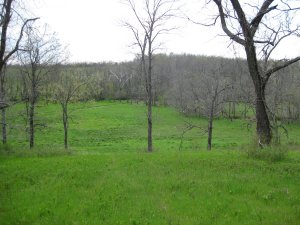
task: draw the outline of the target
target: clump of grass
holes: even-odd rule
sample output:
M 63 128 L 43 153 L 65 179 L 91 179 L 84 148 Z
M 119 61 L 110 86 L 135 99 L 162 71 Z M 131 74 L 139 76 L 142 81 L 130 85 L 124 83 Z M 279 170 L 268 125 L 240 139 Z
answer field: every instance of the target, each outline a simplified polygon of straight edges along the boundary
M 249 158 L 251 158 L 263 160 L 272 162 L 276 162 L 281 161 L 285 159 L 288 153 L 288 149 L 283 146 L 279 145 L 270 145 L 272 146 L 264 147 L 265 148 L 257 147 L 249 147 L 247 151 L 247 154 Z
M 72 153 L 73 152 L 69 149 L 59 148 L 60 147 L 52 148 L 48 148 L 50 147 L 44 148 L 40 148 L 26 149 L 28 148 L 16 149 L 13 148 L 9 145 L 1 145 L 0 148 L 0 153 L 1 155 L 5 155 L 19 157 L 49 157 L 56 156 L 71 155 Z
M 0 154 L 3 155 L 7 155 L 11 153 L 12 151 L 12 147 L 8 144 L 0 144 Z

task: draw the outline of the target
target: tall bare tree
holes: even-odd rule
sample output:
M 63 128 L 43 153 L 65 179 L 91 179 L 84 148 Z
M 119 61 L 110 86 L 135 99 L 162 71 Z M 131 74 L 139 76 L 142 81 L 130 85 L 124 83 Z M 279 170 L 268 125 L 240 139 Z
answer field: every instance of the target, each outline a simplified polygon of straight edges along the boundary
M 265 97 L 265 89 L 270 77 L 276 72 L 300 60 L 300 56 L 291 59 L 275 60 L 271 60 L 272 53 L 274 53 L 276 48 L 288 38 L 292 36 L 299 36 L 300 25 L 298 13 L 300 9 L 299 5 L 299 1 L 293 0 L 262 0 L 256 1 L 228 0 L 213 0 L 216 6 L 218 14 L 214 20 L 213 25 L 219 19 L 223 30 L 230 39 L 243 47 L 246 54 L 249 72 L 253 82 L 256 96 L 256 101 L 255 105 L 256 111 L 256 127 L 258 143 L 261 147 L 270 144 L 272 137 L 271 128 Z
M 21 15 L 22 15 L 18 8 L 18 0 L 3 0 L 0 4 L 0 26 L 1 26 L 0 30 L 1 34 L 0 47 L 0 83 L 1 81 L 0 88 L 0 106 L 2 118 L 2 141 L 5 145 L 7 141 L 6 122 L 6 108 L 8 105 L 5 98 L 5 69 L 8 62 L 14 55 L 19 49 L 21 38 L 22 40 L 24 30 L 27 24 L 31 22 L 36 20 L 37 18 L 24 19 Z M 13 32 L 10 32 L 11 30 L 16 29 L 16 24 L 19 24 L 19 31 L 16 36 L 12 37 Z M 22 21 L 20 22 L 14 23 L 14 21 Z
M 130 29 L 133 34 L 135 39 L 134 44 L 138 47 L 139 51 L 140 65 L 140 70 L 145 80 L 146 97 L 146 101 L 148 109 L 147 115 L 148 133 L 148 151 L 151 152 L 153 151 L 152 135 L 152 115 L 153 93 L 152 86 L 153 88 L 152 74 L 153 76 L 153 65 L 154 53 L 160 46 L 158 38 L 162 35 L 169 32 L 175 28 L 168 28 L 166 23 L 170 18 L 174 17 L 176 9 L 175 8 L 175 0 L 143 0 L 137 4 L 138 1 L 130 0 L 124 0 L 125 3 L 127 3 L 131 10 L 137 23 L 125 22 L 125 26 Z
M 49 34 L 47 30 L 47 26 L 43 26 L 43 31 L 32 27 L 27 27 L 25 34 L 24 46 L 22 51 L 19 55 L 19 60 L 23 66 L 22 67 L 21 71 L 24 77 L 25 86 L 26 90 L 27 99 L 26 99 L 29 104 L 28 116 L 29 130 L 29 140 L 30 148 L 34 148 L 35 132 L 35 110 L 36 106 L 40 93 L 40 89 L 44 78 L 54 70 L 56 69 L 55 65 L 56 65 L 63 61 L 62 56 L 63 53 L 62 48 L 58 40 L 54 34 Z
M 86 82 L 83 82 L 79 75 L 74 71 L 70 71 L 65 69 L 64 71 L 60 71 L 58 81 L 55 86 L 55 90 L 54 97 L 56 101 L 58 101 L 61 106 L 62 112 L 62 119 L 64 130 L 64 145 L 65 149 L 68 149 L 68 137 L 69 119 L 69 115 L 68 106 L 71 101 L 77 99 L 75 98 L 79 96 L 79 90 L 82 85 Z

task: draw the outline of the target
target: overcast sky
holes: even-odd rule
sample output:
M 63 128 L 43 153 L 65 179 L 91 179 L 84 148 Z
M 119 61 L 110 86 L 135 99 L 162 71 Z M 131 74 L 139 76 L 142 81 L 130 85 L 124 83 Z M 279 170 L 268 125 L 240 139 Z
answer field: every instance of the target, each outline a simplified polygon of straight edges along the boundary
M 35 0 L 32 7 L 35 15 L 40 16 L 40 22 L 49 24 L 52 30 L 56 32 L 62 43 L 67 45 L 71 55 L 70 62 L 91 62 L 114 61 L 125 61 L 133 59 L 137 49 L 130 47 L 133 41 L 133 37 L 129 30 L 121 26 L 121 21 L 127 19 L 131 14 L 130 9 L 118 0 Z M 235 52 L 232 47 L 228 48 L 229 43 L 228 38 L 220 36 L 222 32 L 219 27 L 204 27 L 200 25 L 193 24 L 184 20 L 179 21 L 176 19 L 173 23 L 179 24 L 180 28 L 168 35 L 163 37 L 164 46 L 161 52 L 166 53 L 187 53 L 203 55 L 211 55 L 233 57 L 235 56 Z M 282 57 L 292 57 L 300 53 L 300 41 L 295 39 L 282 47 L 279 53 Z M 193 9 L 191 17 L 196 19 L 201 17 L 196 13 L 201 11 L 201 5 L 195 3 L 202 0 L 185 0 L 185 7 Z M 241 52 L 237 56 L 244 57 Z

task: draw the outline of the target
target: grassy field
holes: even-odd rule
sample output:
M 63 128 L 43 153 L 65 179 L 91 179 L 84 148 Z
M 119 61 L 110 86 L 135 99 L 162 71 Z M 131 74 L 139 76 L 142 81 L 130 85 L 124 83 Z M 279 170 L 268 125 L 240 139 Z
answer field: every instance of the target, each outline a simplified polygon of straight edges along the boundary
M 145 150 L 147 142 L 146 115 L 146 108 L 142 103 L 138 104 L 131 104 L 116 102 L 104 102 L 100 103 L 92 102 L 87 103 L 78 103 L 70 105 L 71 116 L 69 132 L 70 134 L 69 140 L 71 149 L 78 154 L 80 152 L 85 154 L 90 153 L 117 152 L 131 151 L 140 152 Z M 186 120 L 201 126 L 205 129 L 207 128 L 207 120 L 202 118 L 186 118 L 181 115 L 174 109 L 167 107 L 155 107 L 153 115 L 153 125 L 154 147 L 156 151 L 178 151 L 182 132 L 186 125 Z M 55 149 L 63 147 L 63 126 L 61 120 L 61 110 L 59 105 L 49 104 L 50 105 L 40 104 L 37 109 L 37 123 L 43 126 L 37 126 L 36 137 L 36 149 Z M 213 148 L 230 150 L 233 149 L 238 149 L 242 146 L 253 142 L 255 124 L 245 120 L 235 120 L 217 119 L 214 121 L 213 140 Z M 16 149 L 23 149 L 29 146 L 25 130 L 26 126 L 24 118 L 20 115 L 24 114 L 25 105 L 18 105 L 8 110 L 8 122 L 9 128 L 8 135 L 9 143 Z M 202 150 L 206 149 L 206 135 L 200 130 L 195 129 L 185 134 L 183 139 L 182 150 Z M 294 124 L 287 126 L 290 131 L 288 139 L 282 134 L 282 143 L 287 143 L 300 144 L 300 124 Z
M 60 118 L 60 109 L 58 105 L 40 105 L 38 109 L 38 120 L 47 126 L 37 130 L 36 148 L 32 151 L 41 157 L 34 156 L 27 147 L 24 122 L 20 115 L 24 105 L 17 105 L 8 112 L 10 150 L 15 154 L 1 154 L 0 159 L 0 224 L 124 224 L 245 224 L 300 224 L 300 159 L 299 144 L 300 127 L 297 123 L 289 125 L 289 140 L 283 136 L 284 147 L 292 149 L 284 160 L 275 163 L 247 158 L 245 151 L 253 140 L 253 128 L 247 129 L 248 121 L 217 119 L 215 123 L 212 153 L 205 151 L 206 137 L 198 129 L 185 134 L 182 151 L 179 147 L 182 130 L 185 126 L 185 119 L 206 127 L 206 120 L 197 118 L 185 118 L 171 108 L 165 107 L 154 108 L 154 140 L 155 152 L 150 154 L 145 152 L 146 144 L 146 132 L 145 107 L 141 104 L 129 104 L 117 102 L 105 102 L 99 103 L 91 102 L 71 104 L 72 120 L 70 124 L 70 145 L 72 150 L 70 155 L 52 156 L 46 157 L 48 152 L 62 152 L 63 142 L 63 130 Z

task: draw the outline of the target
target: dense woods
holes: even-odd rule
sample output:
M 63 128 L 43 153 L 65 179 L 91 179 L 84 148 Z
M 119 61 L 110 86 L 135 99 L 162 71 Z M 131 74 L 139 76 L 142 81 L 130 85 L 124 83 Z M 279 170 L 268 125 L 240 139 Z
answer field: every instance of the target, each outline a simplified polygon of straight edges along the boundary
M 253 86 L 247 73 L 246 61 L 242 59 L 232 59 L 217 57 L 186 55 L 172 55 L 154 55 L 155 65 L 153 75 L 153 104 L 174 106 L 182 113 L 188 115 L 209 116 L 212 102 L 215 98 L 214 114 L 224 116 L 232 119 L 236 118 L 235 107 L 243 107 L 245 119 L 249 110 L 253 110 L 254 102 Z M 139 73 L 139 65 L 137 61 L 115 63 L 85 63 L 56 65 L 52 72 L 45 74 L 40 84 L 39 101 L 55 102 L 58 89 L 56 87 L 60 79 L 67 79 L 71 82 L 78 83 L 86 83 L 76 93 L 76 101 L 126 100 L 130 102 L 146 102 L 146 98 L 143 81 Z M 299 87 L 300 83 L 300 69 L 299 64 L 295 64 L 272 77 L 266 91 L 266 97 L 270 114 L 290 122 L 300 119 Z M 6 93 L 10 102 L 19 102 L 27 99 L 27 86 L 24 82 L 21 65 L 10 65 L 7 70 Z M 67 88 L 65 84 L 60 89 Z

